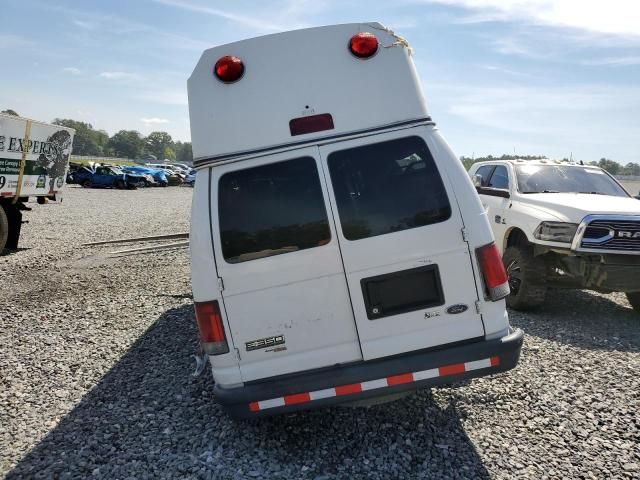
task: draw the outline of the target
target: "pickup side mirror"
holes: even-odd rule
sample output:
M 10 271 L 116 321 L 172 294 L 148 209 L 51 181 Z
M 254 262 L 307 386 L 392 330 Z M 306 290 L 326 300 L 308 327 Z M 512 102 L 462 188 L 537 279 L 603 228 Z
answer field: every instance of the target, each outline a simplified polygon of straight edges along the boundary
M 482 176 L 478 174 L 474 174 L 472 177 L 472 182 L 475 187 L 482 187 L 482 180 L 483 180 Z
M 504 189 L 500 189 L 487 187 L 482 187 L 476 186 L 476 189 L 479 194 L 498 197 L 506 198 L 510 198 L 510 194 L 508 190 Z

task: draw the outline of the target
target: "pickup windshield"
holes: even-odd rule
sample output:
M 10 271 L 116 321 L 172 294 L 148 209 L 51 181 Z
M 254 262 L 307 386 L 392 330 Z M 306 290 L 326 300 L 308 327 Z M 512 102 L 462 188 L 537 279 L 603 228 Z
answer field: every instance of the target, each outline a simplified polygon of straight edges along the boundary
M 534 193 L 584 193 L 628 197 L 627 192 L 614 181 L 609 175 L 599 168 L 595 168 L 560 165 L 516 165 L 518 187 L 520 192 L 525 194 Z

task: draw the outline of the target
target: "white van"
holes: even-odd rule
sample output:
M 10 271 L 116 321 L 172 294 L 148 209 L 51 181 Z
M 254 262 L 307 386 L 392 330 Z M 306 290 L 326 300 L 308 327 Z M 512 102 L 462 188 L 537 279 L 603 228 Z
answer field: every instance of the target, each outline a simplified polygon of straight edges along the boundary
M 510 328 L 503 298 L 509 293 L 507 278 L 485 213 L 467 174 L 430 119 L 407 43 L 376 22 L 320 27 L 265 36 L 205 50 L 188 83 L 192 140 L 197 176 L 193 200 L 191 227 L 192 284 L 200 339 L 212 365 L 217 401 L 234 416 L 243 417 L 270 415 L 343 402 L 359 401 L 510 370 L 518 361 L 524 333 Z

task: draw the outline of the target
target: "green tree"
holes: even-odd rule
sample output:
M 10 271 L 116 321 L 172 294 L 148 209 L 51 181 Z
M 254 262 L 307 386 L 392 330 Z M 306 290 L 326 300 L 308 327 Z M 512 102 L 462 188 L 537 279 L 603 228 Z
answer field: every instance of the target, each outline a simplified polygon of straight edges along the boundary
M 604 158 L 601 158 L 599 162 L 598 161 L 598 166 L 613 175 L 618 174 L 622 168 L 620 164 L 612 160 Z
M 619 174 L 626 175 L 640 176 L 640 165 L 636 163 L 630 162 L 623 167 L 623 168 Z
M 87 155 L 100 156 L 104 154 L 101 144 L 102 138 L 100 132 L 95 131 L 91 124 L 70 119 L 64 119 L 56 118 L 53 122 L 54 124 L 75 129 L 75 132 L 73 144 L 73 154 L 78 155 Z
M 510 160 L 519 159 L 528 160 L 545 159 L 548 157 L 541 155 L 518 155 L 504 154 L 499 157 L 495 157 L 491 155 L 485 157 L 481 157 L 473 158 L 463 156 L 459 158 L 463 164 L 464 168 L 467 170 L 475 163 L 479 162 L 497 160 Z
M 142 154 L 145 142 L 139 132 L 131 130 L 120 130 L 109 139 L 108 145 L 113 151 L 116 156 L 134 159 L 138 157 Z
M 171 136 L 166 132 L 159 132 L 153 132 L 148 135 L 145 141 L 145 150 L 149 153 L 153 154 L 159 159 L 165 158 L 165 149 L 173 147 L 173 142 Z
M 193 160 L 192 147 L 190 142 L 179 142 L 179 141 L 175 143 L 176 161 L 180 163 L 192 164 Z
M 19 116 L 19 114 L 15 111 L 11 109 L 7 109 L 0 112 L 1 113 L 2 113 L 14 116 Z
M 164 149 L 163 155 L 163 159 L 167 159 L 173 161 L 177 160 L 176 159 L 176 154 L 173 149 L 172 147 L 168 146 Z

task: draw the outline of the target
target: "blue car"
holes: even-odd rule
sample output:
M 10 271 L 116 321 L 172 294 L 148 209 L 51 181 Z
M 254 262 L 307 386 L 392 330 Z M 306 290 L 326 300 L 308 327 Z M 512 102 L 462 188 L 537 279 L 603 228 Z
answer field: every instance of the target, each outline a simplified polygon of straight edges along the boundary
M 186 177 L 184 181 L 184 184 L 188 185 L 193 187 L 195 183 L 197 170 L 193 169 L 191 169 Z
M 122 170 L 127 173 L 137 174 L 142 175 L 148 175 L 152 177 L 154 182 L 153 185 L 156 186 L 167 186 L 169 182 L 165 171 L 163 170 L 140 166 L 127 166 L 122 168 Z
M 117 167 L 109 166 L 99 166 L 95 168 L 84 167 L 73 173 L 73 182 L 81 185 L 86 188 L 93 187 L 129 189 L 134 189 L 137 187 L 146 185 L 147 179 L 143 175 L 132 173 L 126 173 Z

